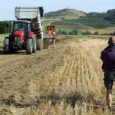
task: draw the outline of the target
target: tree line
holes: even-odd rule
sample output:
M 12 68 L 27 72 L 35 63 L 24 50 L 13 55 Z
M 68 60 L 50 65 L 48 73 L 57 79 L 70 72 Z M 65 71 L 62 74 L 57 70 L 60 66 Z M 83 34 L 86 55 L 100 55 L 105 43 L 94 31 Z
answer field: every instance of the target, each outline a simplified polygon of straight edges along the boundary
M 0 34 L 5 34 L 10 32 L 11 24 L 11 23 L 7 21 L 4 21 L 0 22 Z
M 78 30 L 74 30 L 68 31 L 59 29 L 58 32 L 59 35 L 92 35 L 92 33 L 90 31 L 82 32 Z M 100 33 L 96 32 L 93 34 L 97 35 Z
M 65 30 L 63 30 L 59 29 L 58 32 L 59 35 L 115 35 L 115 31 L 111 33 L 103 33 L 101 34 L 97 31 L 96 31 L 93 33 L 87 30 L 84 32 L 77 30 L 72 30 L 68 32 Z

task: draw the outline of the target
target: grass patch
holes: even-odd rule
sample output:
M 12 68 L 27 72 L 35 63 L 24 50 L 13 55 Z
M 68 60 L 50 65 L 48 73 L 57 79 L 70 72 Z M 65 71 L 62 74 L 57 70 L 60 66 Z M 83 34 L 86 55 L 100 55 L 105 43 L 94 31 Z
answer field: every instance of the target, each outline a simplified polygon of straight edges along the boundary
M 0 42 L 1 44 L 7 35 L 8 37 L 8 34 L 0 34 Z
M 76 19 L 70 20 L 66 20 L 68 24 L 68 22 L 70 22 L 75 24 L 80 23 L 84 25 L 96 28 L 101 28 L 114 27 L 115 25 L 115 24 L 111 24 L 107 22 L 107 21 L 102 18 L 94 17 L 81 17 L 81 18 L 74 20 Z

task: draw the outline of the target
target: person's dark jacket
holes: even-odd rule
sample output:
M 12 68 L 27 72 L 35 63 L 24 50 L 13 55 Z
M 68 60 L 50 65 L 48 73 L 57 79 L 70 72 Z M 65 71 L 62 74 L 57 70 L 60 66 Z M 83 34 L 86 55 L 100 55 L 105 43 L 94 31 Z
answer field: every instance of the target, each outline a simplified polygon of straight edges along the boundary
M 103 62 L 102 68 L 105 72 L 105 70 L 110 71 L 111 71 L 115 70 L 115 45 L 111 45 L 109 46 L 102 51 L 101 54 L 101 58 Z

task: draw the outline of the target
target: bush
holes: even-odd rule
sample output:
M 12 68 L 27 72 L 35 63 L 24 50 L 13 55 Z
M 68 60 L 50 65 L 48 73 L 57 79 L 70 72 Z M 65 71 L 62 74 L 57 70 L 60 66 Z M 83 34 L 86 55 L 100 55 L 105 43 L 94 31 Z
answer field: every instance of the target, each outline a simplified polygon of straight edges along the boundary
M 67 32 L 63 30 L 58 30 L 58 34 L 61 35 L 67 35 Z
M 70 31 L 69 34 L 70 35 L 78 35 L 79 32 L 76 30 L 72 30 L 74 31 Z
M 3 21 L 5 22 L 0 22 L 0 34 L 5 34 L 10 32 L 11 25 L 10 22 L 9 22 Z
M 91 32 L 87 30 L 86 32 L 83 32 L 83 35 L 92 35 L 92 33 Z
M 97 31 L 93 34 L 95 35 L 99 35 L 99 33 Z
M 72 30 L 68 32 L 64 30 L 59 29 L 58 32 L 59 35 L 78 35 L 83 33 L 77 30 Z

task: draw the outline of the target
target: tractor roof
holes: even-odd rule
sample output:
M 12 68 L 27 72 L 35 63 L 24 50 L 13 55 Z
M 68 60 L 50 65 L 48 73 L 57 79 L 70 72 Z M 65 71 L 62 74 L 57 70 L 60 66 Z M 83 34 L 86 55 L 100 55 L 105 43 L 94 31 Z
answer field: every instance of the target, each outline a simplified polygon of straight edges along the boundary
M 46 26 L 48 27 L 55 27 L 55 25 L 53 24 L 49 25 Z
M 32 23 L 30 21 L 24 20 L 17 20 L 12 22 L 19 22 L 22 23 L 20 22 L 25 23 Z

